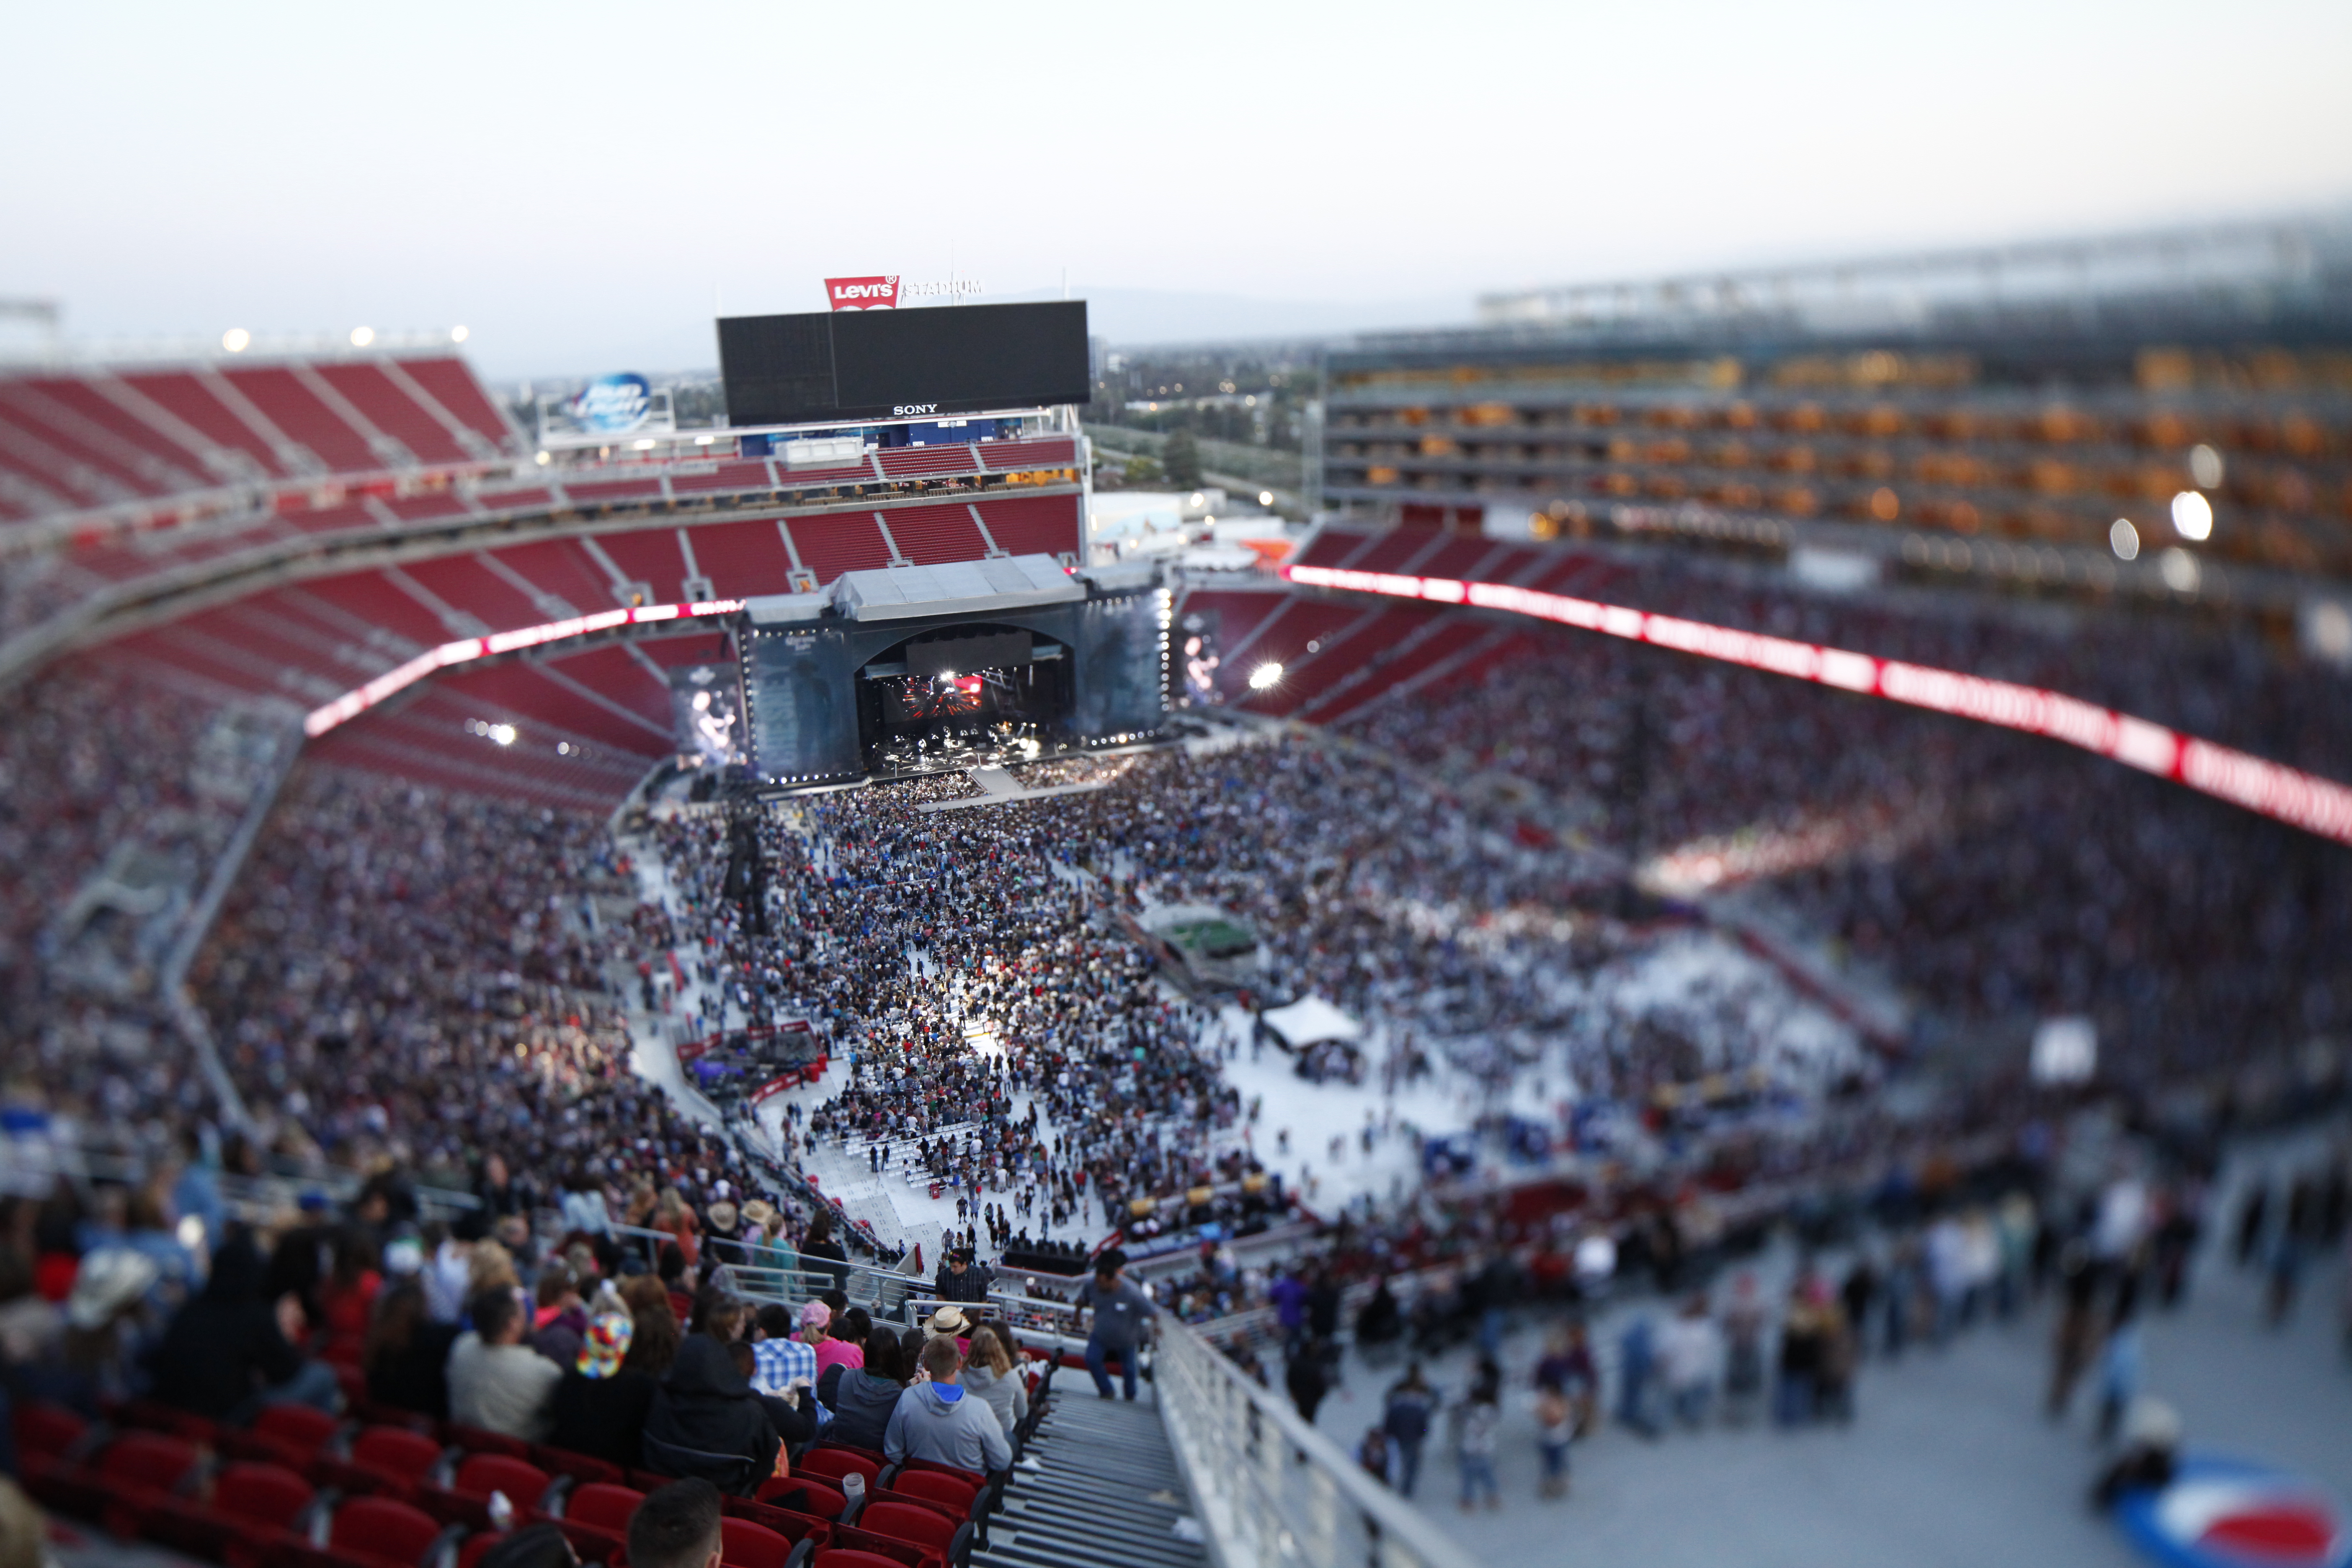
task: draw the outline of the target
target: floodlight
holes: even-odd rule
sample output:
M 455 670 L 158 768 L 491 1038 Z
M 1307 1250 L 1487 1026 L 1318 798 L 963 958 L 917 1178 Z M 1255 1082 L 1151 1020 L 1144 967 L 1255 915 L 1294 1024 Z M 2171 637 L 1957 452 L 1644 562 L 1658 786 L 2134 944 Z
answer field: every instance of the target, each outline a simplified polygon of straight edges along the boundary
M 365 348 L 373 342 L 375 336 L 373 329 L 365 325 L 353 328 L 350 334 L 350 342 L 354 347 Z
M 2215 489 L 2221 484 L 2224 473 L 2223 460 L 2218 450 L 2210 445 L 2199 444 L 2189 453 L 2188 465 L 2194 484 L 2200 489 Z
M 1250 675 L 1248 684 L 1252 690 L 1265 690 L 1276 684 L 1282 677 L 1284 668 L 1277 662 L 1269 662 L 1258 666 Z
M 451 328 L 450 338 L 453 342 L 461 343 L 467 341 L 469 336 L 469 329 L 463 325 L 458 325 Z
M 2214 516 L 2210 503 L 2201 493 L 2191 490 L 2176 493 L 2170 504 L 2171 518 L 2176 531 L 2185 539 L 2200 542 L 2210 538 L 2213 529 Z
M 223 349 L 231 353 L 243 353 L 250 344 L 253 336 L 247 330 L 241 328 L 233 328 L 225 332 L 222 339 Z
M 2128 520 L 2117 518 L 2108 530 L 2111 547 L 2116 558 L 2127 562 L 2135 560 L 2139 552 L 2139 540 L 2137 529 Z
M 1271 490 L 1261 490 L 1258 499 L 1259 504 L 1263 507 L 1271 507 L 1274 503 L 1275 498 Z

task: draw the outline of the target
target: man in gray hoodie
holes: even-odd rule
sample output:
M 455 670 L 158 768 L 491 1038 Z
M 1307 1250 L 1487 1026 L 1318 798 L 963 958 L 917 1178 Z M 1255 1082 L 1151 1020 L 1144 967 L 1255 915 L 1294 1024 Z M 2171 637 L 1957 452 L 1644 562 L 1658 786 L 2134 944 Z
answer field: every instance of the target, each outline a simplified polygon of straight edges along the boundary
M 981 1474 L 1005 1469 L 1012 1462 L 1011 1446 L 993 1411 L 980 1398 L 970 1395 L 959 1382 L 963 1361 L 951 1337 L 930 1340 L 921 1352 L 920 1366 L 929 1378 L 902 1392 L 887 1425 L 883 1452 L 893 1464 L 912 1458 L 947 1465 Z

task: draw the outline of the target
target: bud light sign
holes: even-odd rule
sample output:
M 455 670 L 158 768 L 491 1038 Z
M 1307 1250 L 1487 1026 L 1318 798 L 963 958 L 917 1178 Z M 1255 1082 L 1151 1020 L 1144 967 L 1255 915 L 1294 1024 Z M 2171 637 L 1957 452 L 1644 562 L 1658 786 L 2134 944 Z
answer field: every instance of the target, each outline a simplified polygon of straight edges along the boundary
M 571 402 L 571 413 L 583 429 L 599 433 L 616 434 L 633 430 L 644 423 L 651 410 L 650 387 L 645 377 L 633 374 L 614 374 L 593 379 Z

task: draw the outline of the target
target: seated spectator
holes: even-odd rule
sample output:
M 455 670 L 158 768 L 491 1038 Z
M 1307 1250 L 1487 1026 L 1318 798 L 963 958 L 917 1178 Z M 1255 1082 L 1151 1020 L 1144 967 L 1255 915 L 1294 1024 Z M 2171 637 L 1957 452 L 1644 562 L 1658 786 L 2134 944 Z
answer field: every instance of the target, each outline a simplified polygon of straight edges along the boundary
M 247 1419 L 264 1404 L 291 1403 L 333 1411 L 341 1407 L 341 1394 L 333 1370 L 322 1362 L 305 1361 L 296 1350 L 288 1328 L 299 1334 L 303 1322 L 299 1302 L 289 1294 L 272 1305 L 259 1295 L 264 1266 L 248 1231 L 235 1230 L 215 1258 L 204 1291 L 178 1311 L 150 1358 L 153 1396 L 162 1402 L 215 1420 L 234 1421 Z
M 362 1359 L 370 1400 L 445 1420 L 448 1418 L 447 1364 L 451 1348 L 459 1331 L 455 1324 L 434 1321 L 428 1314 L 426 1291 L 422 1282 L 406 1279 L 384 1290 L 378 1300 Z
M 955 1344 L 960 1355 L 970 1354 L 971 1320 L 958 1308 L 950 1305 L 941 1305 L 923 1322 L 922 1329 L 926 1342 L 942 1337 L 950 1339 Z
M 639 1439 L 661 1376 L 676 1355 L 676 1330 L 665 1315 L 634 1319 L 617 1312 L 600 1315 L 589 1326 L 573 1366 L 558 1384 L 551 1401 L 549 1442 L 553 1447 L 632 1468 L 641 1463 Z
M 822 1375 L 814 1352 L 804 1343 L 792 1338 L 792 1310 L 780 1303 L 764 1304 L 755 1315 L 753 1350 L 756 1369 L 751 1380 L 754 1389 L 764 1394 L 781 1394 L 796 1383 L 814 1387 Z
M 709 1481 L 690 1478 L 657 1489 L 647 1494 L 629 1518 L 625 1551 L 630 1568 L 719 1568 L 722 1548 L 722 1497 Z
M 546 1441 L 551 1423 L 551 1400 L 563 1373 L 555 1364 L 523 1343 L 524 1310 L 512 1288 L 496 1287 L 474 1296 L 468 1310 L 474 1328 L 459 1336 L 450 1351 L 447 1375 L 451 1421 L 533 1442 Z
M 562 1369 L 571 1367 L 578 1361 L 588 1318 L 574 1278 L 567 1263 L 550 1264 L 539 1276 L 535 1291 L 537 1306 L 529 1340 L 530 1347 Z
M 822 1375 L 817 1384 L 817 1398 L 834 1415 L 827 1435 L 835 1441 L 880 1451 L 899 1397 L 907 1386 L 906 1363 L 899 1337 L 887 1326 L 875 1329 L 864 1345 L 864 1363 L 859 1368 L 838 1363 Z
M 339 1338 L 356 1339 L 366 1334 L 383 1277 L 374 1264 L 380 1250 L 364 1229 L 353 1224 L 338 1230 L 333 1242 L 333 1266 L 319 1293 L 326 1329 Z
M 790 1386 L 782 1394 L 768 1394 L 753 1390 L 780 1440 L 787 1448 L 806 1444 L 815 1436 L 818 1426 L 813 1391 L 802 1386 Z M 723 1342 L 735 1369 L 750 1384 L 757 1375 L 757 1360 L 751 1343 L 740 1340 Z
M 830 1331 L 834 1310 L 822 1300 L 813 1300 L 801 1307 L 798 1320 L 801 1326 L 800 1338 L 814 1352 L 819 1374 L 835 1365 L 863 1365 L 863 1348 L 852 1342 L 833 1337 Z
M 706 1335 L 689 1335 L 682 1342 L 675 1363 L 654 1396 L 644 1430 L 642 1447 L 644 1467 L 661 1474 L 699 1477 L 735 1494 L 747 1496 L 773 1472 L 780 1437 L 761 1399 L 734 1363 L 727 1346 Z
M 913 1458 L 976 1472 L 993 1472 L 1010 1467 L 1012 1451 L 1003 1429 L 984 1401 L 969 1395 L 959 1380 L 964 1364 L 951 1339 L 940 1337 L 925 1346 L 920 1363 L 929 1379 L 902 1392 L 887 1426 L 883 1451 L 893 1464 Z
M 971 1333 L 970 1355 L 961 1380 L 969 1394 L 987 1403 L 1009 1437 L 1028 1412 L 1027 1389 L 1021 1374 L 1019 1351 L 1008 1330 L 1001 1323 L 991 1321 L 979 1324 Z

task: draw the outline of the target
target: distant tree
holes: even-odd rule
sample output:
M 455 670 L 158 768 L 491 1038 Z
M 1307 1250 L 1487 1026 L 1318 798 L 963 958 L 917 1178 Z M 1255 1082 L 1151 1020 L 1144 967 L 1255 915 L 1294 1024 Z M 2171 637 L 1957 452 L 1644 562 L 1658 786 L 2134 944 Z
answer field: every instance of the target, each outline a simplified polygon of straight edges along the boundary
M 1161 465 L 1150 456 L 1139 454 L 1124 458 L 1122 484 L 1128 488 L 1138 488 L 1160 483 L 1163 478 Z
M 1160 465 L 1170 484 L 1175 489 L 1187 490 L 1199 488 L 1202 483 L 1201 458 L 1195 439 L 1189 430 L 1178 429 L 1168 437 L 1160 455 Z

